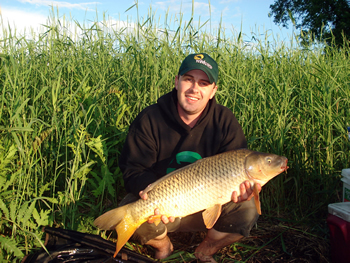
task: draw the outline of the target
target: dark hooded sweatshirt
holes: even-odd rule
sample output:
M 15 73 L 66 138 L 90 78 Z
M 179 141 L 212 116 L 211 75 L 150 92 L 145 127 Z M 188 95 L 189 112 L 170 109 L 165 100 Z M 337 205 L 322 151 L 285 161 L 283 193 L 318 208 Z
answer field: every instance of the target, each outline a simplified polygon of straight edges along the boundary
M 193 162 L 198 159 L 210 156 L 231 150 L 248 147 L 241 127 L 231 110 L 223 106 L 216 103 L 215 97 L 211 99 L 201 115 L 195 126 L 191 128 L 182 121 L 177 111 L 177 92 L 175 88 L 173 91 L 164 95 L 158 99 L 157 103 L 145 108 L 136 118 L 131 125 L 119 161 L 119 166 L 123 174 L 125 189 L 139 197 L 139 192 L 155 181 L 169 172 Z

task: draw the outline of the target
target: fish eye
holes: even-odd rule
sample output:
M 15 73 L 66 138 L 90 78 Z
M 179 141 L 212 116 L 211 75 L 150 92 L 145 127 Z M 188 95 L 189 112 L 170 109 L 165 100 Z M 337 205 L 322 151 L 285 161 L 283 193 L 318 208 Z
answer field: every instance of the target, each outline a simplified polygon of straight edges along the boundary
M 271 158 L 267 158 L 267 161 L 270 165 L 272 161 L 272 159 Z

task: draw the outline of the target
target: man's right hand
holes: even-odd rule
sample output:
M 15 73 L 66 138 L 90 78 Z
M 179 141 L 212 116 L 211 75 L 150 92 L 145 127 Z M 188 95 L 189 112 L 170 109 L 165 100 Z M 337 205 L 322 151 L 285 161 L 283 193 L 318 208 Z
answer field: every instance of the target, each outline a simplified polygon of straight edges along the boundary
M 157 207 L 154 211 L 154 215 L 161 215 L 161 217 L 161 221 L 165 224 L 168 224 L 169 222 L 173 222 L 175 221 L 175 217 L 171 216 L 169 218 L 164 215 L 161 214 L 159 209 Z M 148 197 L 147 192 L 141 191 L 140 190 L 139 194 L 141 198 L 141 199 L 146 200 Z M 149 218 L 148 223 L 152 224 L 155 220 L 156 219 L 150 219 Z

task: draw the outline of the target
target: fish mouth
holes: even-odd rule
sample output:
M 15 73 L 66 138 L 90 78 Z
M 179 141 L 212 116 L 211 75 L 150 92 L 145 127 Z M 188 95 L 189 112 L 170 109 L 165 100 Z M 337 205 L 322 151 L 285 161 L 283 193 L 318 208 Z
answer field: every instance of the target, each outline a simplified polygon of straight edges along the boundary
M 285 164 L 281 166 L 282 173 L 283 171 L 287 172 L 287 169 L 290 167 L 286 164 L 288 164 L 288 159 L 286 159 Z

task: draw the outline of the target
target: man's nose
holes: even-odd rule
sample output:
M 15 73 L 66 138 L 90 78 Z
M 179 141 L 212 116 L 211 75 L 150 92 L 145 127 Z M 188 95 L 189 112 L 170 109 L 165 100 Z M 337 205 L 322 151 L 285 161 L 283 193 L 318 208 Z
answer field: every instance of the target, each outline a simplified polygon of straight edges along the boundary
M 191 88 L 194 92 L 198 92 L 200 87 L 199 86 L 198 82 L 194 81 Z

